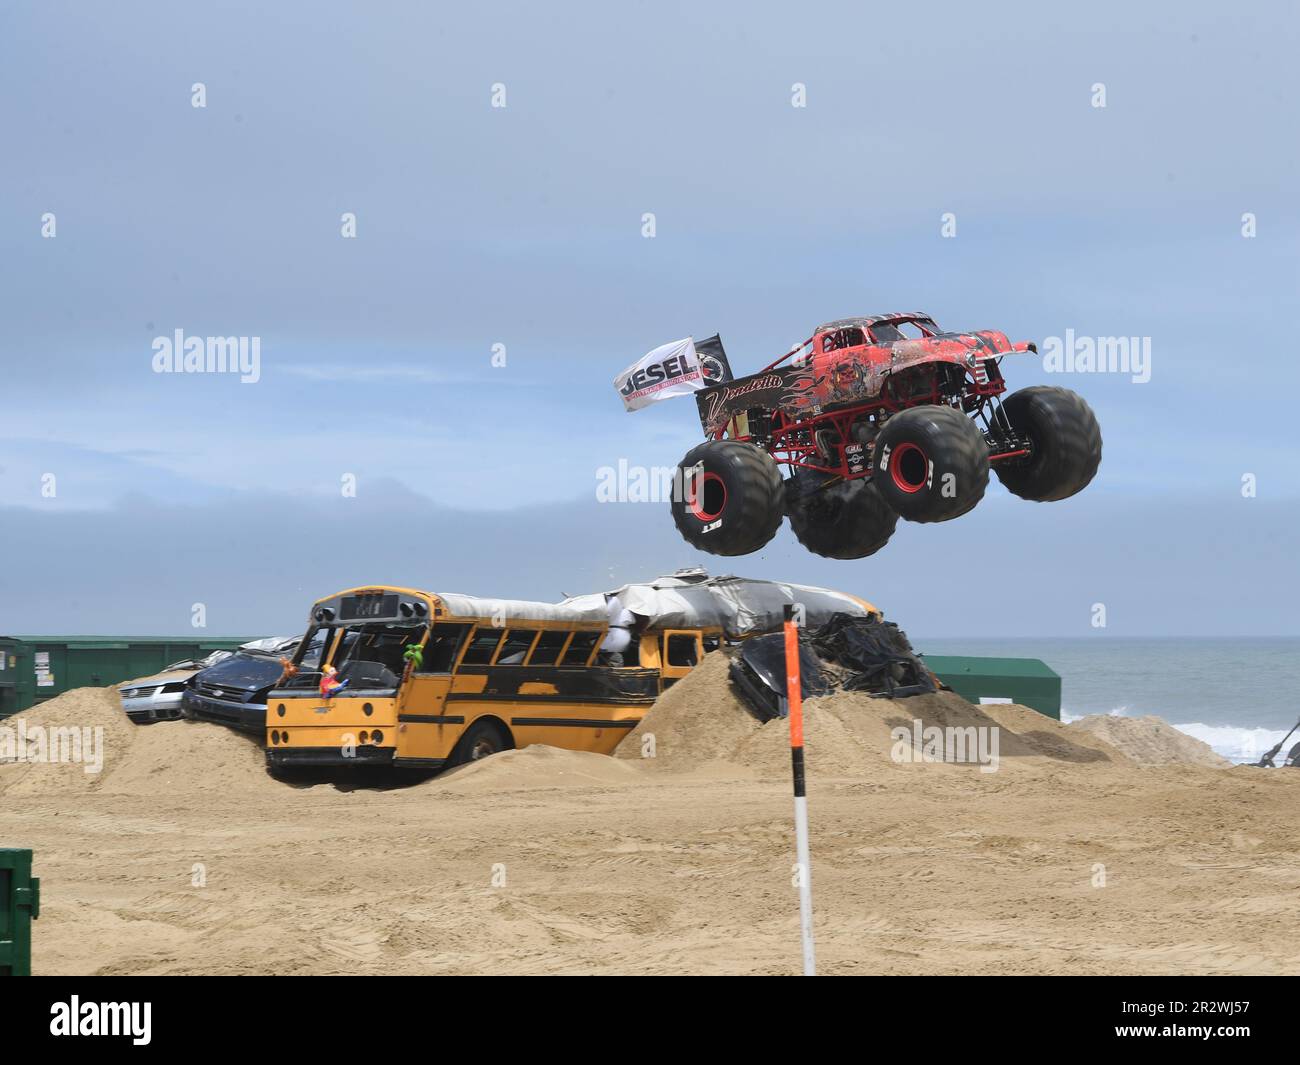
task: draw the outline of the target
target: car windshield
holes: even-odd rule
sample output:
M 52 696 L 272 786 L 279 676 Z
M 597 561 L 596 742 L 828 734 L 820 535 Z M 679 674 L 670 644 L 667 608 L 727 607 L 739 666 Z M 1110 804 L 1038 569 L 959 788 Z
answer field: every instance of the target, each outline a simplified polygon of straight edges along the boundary
M 255 655 L 239 652 L 200 672 L 195 678 L 193 683 L 200 687 L 204 685 L 217 685 L 227 688 L 233 687 L 251 691 L 266 687 L 276 682 L 283 672 L 279 661 L 266 655 Z
M 919 339 L 937 334 L 940 330 L 931 319 L 917 318 L 919 319 L 903 319 L 878 323 L 870 327 L 871 336 L 878 343 L 889 343 L 911 339 Z

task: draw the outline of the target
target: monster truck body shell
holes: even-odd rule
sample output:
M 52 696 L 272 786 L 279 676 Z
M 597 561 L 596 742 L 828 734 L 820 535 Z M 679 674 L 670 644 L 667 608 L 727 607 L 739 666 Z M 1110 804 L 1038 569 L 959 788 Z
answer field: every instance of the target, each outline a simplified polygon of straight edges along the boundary
M 923 404 L 944 404 L 984 419 L 991 460 L 1025 455 L 1025 444 L 1006 424 L 988 420 L 987 406 L 1007 390 L 998 362 L 1004 356 L 1037 351 L 1032 343 L 1012 343 L 1005 334 L 991 329 L 965 333 L 942 332 L 928 314 L 913 312 L 834 320 L 819 327 L 811 338 L 761 371 L 697 392 L 697 405 L 707 438 L 730 438 L 758 444 L 778 461 L 854 479 L 871 473 L 871 446 L 877 427 L 892 413 Z

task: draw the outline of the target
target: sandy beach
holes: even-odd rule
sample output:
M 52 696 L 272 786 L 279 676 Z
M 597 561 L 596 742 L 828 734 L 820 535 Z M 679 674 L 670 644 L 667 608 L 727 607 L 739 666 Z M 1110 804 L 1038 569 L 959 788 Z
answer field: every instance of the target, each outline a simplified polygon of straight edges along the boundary
M 257 745 L 220 727 L 178 722 L 136 728 L 125 721 L 113 691 L 81 688 L 24 715 L 28 725 L 103 727 L 104 771 L 86 775 L 81 765 L 0 765 L 0 845 L 33 847 L 44 909 L 34 929 L 33 968 L 37 973 L 794 973 L 800 963 L 785 725 L 759 725 L 734 702 L 718 655 L 699 669 L 665 696 L 612 758 L 534 746 L 401 788 L 376 786 L 373 778 L 280 782 L 267 777 Z M 1160 974 L 1300 972 L 1300 772 L 1223 766 L 1190 738 L 1061 724 L 1016 706 L 974 707 L 946 693 L 893 702 L 840 694 L 807 704 L 815 923 L 820 970 L 825 973 Z M 917 720 L 928 725 L 998 727 L 1000 759 L 995 773 L 971 764 L 899 763 L 890 730 Z

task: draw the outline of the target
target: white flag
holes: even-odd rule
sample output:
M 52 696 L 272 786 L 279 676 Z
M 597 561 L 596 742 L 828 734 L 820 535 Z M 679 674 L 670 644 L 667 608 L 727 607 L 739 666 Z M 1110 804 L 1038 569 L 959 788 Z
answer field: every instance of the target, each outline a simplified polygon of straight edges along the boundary
M 694 346 L 693 338 L 689 337 L 657 347 L 616 377 L 614 382 L 628 411 L 634 411 L 666 398 L 682 395 L 701 390 L 707 386 L 702 365 Z

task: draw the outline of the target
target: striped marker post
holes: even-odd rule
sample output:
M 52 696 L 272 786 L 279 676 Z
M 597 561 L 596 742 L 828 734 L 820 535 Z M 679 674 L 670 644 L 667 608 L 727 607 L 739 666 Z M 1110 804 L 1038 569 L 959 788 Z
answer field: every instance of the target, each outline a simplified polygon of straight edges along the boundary
M 787 604 L 784 609 L 784 624 L 787 683 L 787 705 L 791 746 L 797 857 L 799 880 L 800 918 L 804 975 L 815 976 L 815 956 L 812 917 L 811 874 L 804 758 L 801 679 L 799 657 L 798 627 L 795 622 L 793 605 Z

